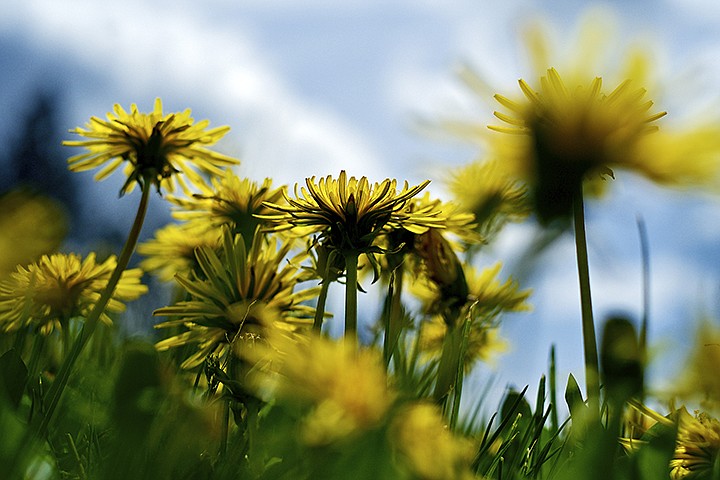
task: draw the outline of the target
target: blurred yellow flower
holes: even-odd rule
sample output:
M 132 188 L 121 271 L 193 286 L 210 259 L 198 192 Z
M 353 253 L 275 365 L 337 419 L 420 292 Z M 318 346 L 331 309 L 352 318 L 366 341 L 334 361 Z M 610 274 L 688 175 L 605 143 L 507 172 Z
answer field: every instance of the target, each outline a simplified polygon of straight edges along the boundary
M 492 322 L 474 321 L 469 327 L 463 358 L 464 367 L 467 373 L 478 360 L 490 364 L 497 355 L 508 350 L 508 342 L 499 336 L 499 329 Z M 448 326 L 441 316 L 437 315 L 421 323 L 419 345 L 422 352 L 432 358 L 439 359 L 442 352 L 443 342 L 448 330 Z
M 652 170 L 653 165 L 638 161 L 644 137 L 658 127 L 653 123 L 667 112 L 651 113 L 652 101 L 646 100 L 644 88 L 635 86 L 631 80 L 625 80 L 608 92 L 603 89 L 603 80 L 596 76 L 589 84 L 575 83 L 566 85 L 556 69 L 550 67 L 541 78 L 537 90 L 523 80 L 518 81 L 525 99 L 513 100 L 497 93 L 494 97 L 506 111 L 496 111 L 495 116 L 507 125 L 491 126 L 492 130 L 519 135 L 517 159 L 520 171 L 529 182 L 532 200 L 541 221 L 545 222 L 571 214 L 573 198 L 580 193 L 583 181 L 587 178 L 600 179 L 604 176 L 614 176 L 609 167 L 634 167 L 642 173 Z
M 292 330 L 307 324 L 311 324 L 315 309 L 302 303 L 315 297 L 317 293 L 316 289 L 294 291 L 296 286 L 303 278 L 303 273 L 285 259 L 291 247 L 288 243 L 279 246 L 274 238 L 265 243 L 258 235 L 247 252 L 242 236 L 232 234 L 225 228 L 220 253 L 206 246 L 196 249 L 197 260 L 201 273 L 175 277 L 177 282 L 188 292 L 190 299 L 155 311 L 153 315 L 173 317 L 169 320 L 158 324 L 155 328 L 184 327 L 188 330 L 156 343 L 156 349 L 163 350 L 180 346 L 197 344 L 197 351 L 182 363 L 182 368 L 192 368 L 202 363 L 208 355 L 215 354 L 222 357 L 232 351 L 239 355 L 243 342 L 265 337 L 267 328 L 275 327 Z
M 0 279 L 5 277 L 19 265 L 25 265 L 38 259 L 41 255 L 51 253 L 60 245 L 67 232 L 67 223 L 65 213 L 59 205 L 50 199 L 33 193 L 22 191 L 12 191 L 0 196 L 0 253 Z
M 717 410 L 720 406 L 720 378 L 711 372 L 716 372 L 720 367 L 720 328 L 706 321 L 701 325 L 696 334 L 695 344 L 680 377 L 674 383 L 673 394 L 689 400 L 702 400 L 704 408 Z
M 473 456 L 473 447 L 470 441 L 454 436 L 446 426 L 436 406 L 428 403 L 416 402 L 407 405 L 393 417 L 390 433 L 392 444 L 403 462 L 416 478 L 424 480 L 446 480 L 471 479 L 476 477 L 471 473 L 470 466 Z
M 500 261 L 491 266 L 483 269 L 479 272 L 470 265 L 464 265 L 463 270 L 467 285 L 467 297 L 463 305 L 470 309 L 472 316 L 483 317 L 496 315 L 502 312 L 516 312 L 530 310 L 530 305 L 526 302 L 532 292 L 528 290 L 521 290 L 517 282 L 511 278 L 502 283 L 497 278 L 502 266 Z M 439 313 L 437 308 L 442 308 L 444 300 L 443 293 L 436 282 L 429 281 L 421 276 L 412 286 L 412 293 L 421 300 L 425 310 L 429 313 Z
M 371 185 L 365 176 L 359 179 L 352 177 L 348 179 L 344 169 L 336 180 L 330 175 L 316 182 L 315 177 L 306 179 L 307 188 L 295 186 L 295 200 L 284 194 L 288 205 L 266 202 L 264 205 L 280 213 L 260 216 L 276 223 L 275 230 L 280 231 L 299 226 L 313 227 L 314 231 L 321 232 L 327 241 L 327 247 L 344 252 L 366 253 L 385 226 L 394 227 L 402 227 L 408 230 L 421 232 L 434 223 L 436 214 L 415 215 L 406 211 L 405 207 L 408 201 L 426 187 L 429 180 L 411 188 L 406 181 L 400 193 L 397 189 L 397 181 L 388 179 Z
M 224 225 L 228 225 L 234 233 L 242 233 L 248 247 L 258 226 L 264 225 L 268 223 L 255 215 L 267 215 L 275 212 L 263 204 L 264 202 L 279 204 L 284 200 L 285 187 L 272 188 L 272 179 L 267 178 L 260 184 L 246 178 L 240 178 L 230 170 L 226 170 L 222 177 L 211 177 L 211 186 L 205 185 L 200 186 L 200 193 L 196 193 L 189 198 L 169 197 L 169 200 L 181 207 L 173 212 L 173 217 L 184 220 L 201 220 L 207 224 L 209 228 L 215 228 Z
M 4 331 L 14 331 L 25 326 L 32 326 L 44 334 L 50 334 L 55 327 L 64 327 L 72 317 L 87 316 L 105 288 L 116 265 L 116 257 L 112 256 L 101 263 L 97 263 L 95 254 L 91 253 L 84 260 L 77 254 L 55 254 L 42 256 L 40 260 L 27 266 L 19 266 L 8 278 L 0 283 L 0 329 Z M 146 293 L 148 288 L 140 283 L 143 272 L 139 269 L 129 269 L 124 271 L 106 308 L 106 312 L 119 313 L 125 310 L 124 302 L 131 301 Z M 112 323 L 107 313 L 102 313 L 100 319 L 107 324 Z
M 461 208 L 474 214 L 477 232 L 487 239 L 498 232 L 506 222 L 523 220 L 530 212 L 530 206 L 527 197 L 527 188 L 515 178 L 503 171 L 497 160 L 489 160 L 472 162 L 451 172 L 448 182 L 449 192 Z
M 267 368 L 258 370 L 255 382 L 260 391 L 273 398 L 277 403 L 302 408 L 307 411 L 302 421 L 301 437 L 306 444 L 315 446 L 324 445 L 343 440 L 381 426 L 385 419 L 396 396 L 389 388 L 380 353 L 371 349 L 358 349 L 354 342 L 346 340 L 333 340 L 314 335 L 300 338 L 279 334 L 270 339 L 270 347 L 248 350 L 249 358 L 256 362 L 267 362 Z
M 137 252 L 146 258 L 139 265 L 145 271 L 156 274 L 163 281 L 168 282 L 174 279 L 175 275 L 189 276 L 192 271 L 197 272 L 198 265 L 195 254 L 195 248 L 205 247 L 215 250 L 219 249 L 222 243 L 222 230 L 218 228 L 208 228 L 207 224 L 196 220 L 178 224 L 169 224 L 157 230 L 153 239 L 140 243 L 137 248 Z
M 161 187 L 172 192 L 175 180 L 186 192 L 190 191 L 180 172 L 187 177 L 191 184 L 202 185 L 202 180 L 197 170 L 216 175 L 222 175 L 222 168 L 240 163 L 233 158 L 208 150 L 206 147 L 214 144 L 228 132 L 229 127 L 207 128 L 209 121 L 194 122 L 189 109 L 178 113 L 163 114 L 161 101 L 158 97 L 155 101 L 153 112 L 141 113 L 133 103 L 128 113 L 117 103 L 105 120 L 93 116 L 84 128 L 77 128 L 71 131 L 90 140 L 64 141 L 63 145 L 84 147 L 89 151 L 72 157 L 68 160 L 69 168 L 74 171 L 84 171 L 102 167 L 94 178 L 99 181 L 108 176 L 125 162 L 124 172 L 128 178 L 120 191 L 121 196 L 132 190 L 136 182 L 142 186 L 147 182 L 154 184 L 159 192 Z

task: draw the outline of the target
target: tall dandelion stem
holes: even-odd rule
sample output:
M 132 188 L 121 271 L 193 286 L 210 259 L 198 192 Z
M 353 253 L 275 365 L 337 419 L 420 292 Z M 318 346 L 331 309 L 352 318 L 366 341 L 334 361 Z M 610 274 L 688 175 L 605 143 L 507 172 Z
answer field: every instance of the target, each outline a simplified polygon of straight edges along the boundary
M 45 397 L 46 412 L 36 432 L 38 436 L 43 436 L 65 388 L 73 368 L 83 349 L 96 329 L 100 317 L 112 296 L 119 281 L 128 264 L 136 246 L 148 207 L 149 195 L 152 184 L 151 179 L 147 179 L 142 185 L 142 194 L 135 219 L 114 270 L 105 289 L 89 314 L 69 353 L 64 360 L 56 378 Z
M 357 288 L 358 282 L 357 271 L 359 254 L 353 251 L 345 252 L 346 278 L 346 290 L 345 313 L 345 338 L 357 339 Z
M 588 401 L 593 412 L 597 413 L 599 406 L 599 393 L 598 356 L 596 336 L 593 315 L 589 274 L 589 268 L 582 188 L 576 193 L 573 200 L 574 227 L 581 305 L 583 342 L 584 350 L 586 386 Z

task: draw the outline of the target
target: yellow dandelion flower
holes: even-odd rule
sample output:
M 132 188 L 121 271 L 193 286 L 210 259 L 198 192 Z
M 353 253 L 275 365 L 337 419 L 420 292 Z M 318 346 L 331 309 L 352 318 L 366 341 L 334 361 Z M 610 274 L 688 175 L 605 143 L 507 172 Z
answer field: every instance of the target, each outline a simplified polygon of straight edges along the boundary
M 316 296 L 316 289 L 293 291 L 303 276 L 293 264 L 285 260 L 291 246 L 287 243 L 279 246 L 275 238 L 263 243 L 258 236 L 247 251 L 243 238 L 238 235 L 234 236 L 225 228 L 222 248 L 219 254 L 209 247 L 201 247 L 196 250 L 197 261 L 203 276 L 175 276 L 176 280 L 192 298 L 155 311 L 153 315 L 174 317 L 155 326 L 158 328 L 185 326 L 187 331 L 158 342 L 155 346 L 160 350 L 186 345 L 197 344 L 197 351 L 183 362 L 182 368 L 191 368 L 202 363 L 209 354 L 223 356 L 230 352 L 231 344 L 234 352 L 242 349 L 242 342 L 263 337 L 267 328 L 276 327 L 292 330 L 303 325 L 312 323 L 314 309 L 301 303 Z
M 34 261 L 42 255 L 54 251 L 61 243 L 67 231 L 67 225 L 65 214 L 58 204 L 46 197 L 22 191 L 13 191 L 0 196 L 0 253 L 0 278 L 4 277 L 12 271 L 19 265 L 24 265 Z
M 450 480 L 475 478 L 470 469 L 470 464 L 474 454 L 472 443 L 459 437 L 454 436 L 444 423 L 441 415 L 436 406 L 428 403 L 417 402 L 407 405 L 394 416 L 390 432 L 392 445 L 399 455 L 401 460 L 413 474 L 415 478 L 426 480 Z
M 195 254 L 195 248 L 205 247 L 215 250 L 219 249 L 222 244 L 222 230 L 218 228 L 209 228 L 204 223 L 196 220 L 180 224 L 169 224 L 155 232 L 155 238 L 144 242 L 138 245 L 137 252 L 146 258 L 139 265 L 145 271 L 156 274 L 162 281 L 169 282 L 177 275 L 188 276 L 199 268 Z
M 498 232 L 506 222 L 523 220 L 530 212 L 526 187 L 515 178 L 503 171 L 497 160 L 472 162 L 452 172 L 448 182 L 449 191 L 460 207 L 466 211 L 474 213 L 477 231 L 485 237 L 489 237 Z
M 463 360 L 466 372 L 470 370 L 477 361 L 490 363 L 500 354 L 508 350 L 508 342 L 499 336 L 499 329 L 490 323 L 481 321 L 475 321 L 470 325 Z M 419 346 L 422 352 L 430 358 L 439 359 L 442 351 L 443 343 L 448 330 L 448 326 L 441 316 L 436 315 L 421 324 L 420 331 Z
M 123 195 L 133 189 L 136 181 L 142 188 L 147 181 L 154 184 L 160 192 L 161 186 L 172 193 L 175 180 L 186 191 L 190 190 L 180 174 L 186 175 L 191 184 L 199 185 L 203 183 L 197 170 L 216 175 L 222 175 L 222 168 L 240 163 L 234 159 L 205 148 L 214 144 L 228 132 L 229 126 L 207 129 L 209 121 L 194 122 L 189 109 L 178 113 L 163 114 L 161 99 L 155 101 L 153 112 L 141 113 L 135 104 L 131 105 L 129 113 L 116 104 L 105 120 L 93 116 L 84 128 L 77 128 L 70 131 L 90 140 L 64 141 L 63 145 L 84 147 L 89 151 L 69 158 L 69 168 L 74 171 L 84 171 L 102 167 L 95 177 L 98 181 L 107 177 L 125 162 L 124 170 L 127 180 L 119 193 Z
M 505 111 L 496 111 L 495 116 L 506 124 L 489 128 L 502 132 L 520 135 L 517 161 L 528 177 L 535 208 L 541 221 L 546 222 L 558 217 L 569 216 L 572 208 L 572 199 L 579 194 L 583 181 L 587 178 L 599 179 L 603 176 L 613 176 L 612 167 L 637 167 L 642 174 L 650 166 L 638 161 L 638 148 L 646 135 L 657 129 L 656 121 L 664 116 L 666 112 L 651 113 L 653 102 L 645 98 L 645 88 L 635 86 L 631 80 L 625 80 L 608 92 L 604 90 L 602 78 L 596 77 L 588 84 L 566 84 L 556 69 L 550 67 L 540 81 L 539 88 L 534 88 L 524 80 L 518 81 L 525 98 L 521 100 L 512 100 L 498 93 L 495 98 Z
M 75 254 L 55 254 L 42 256 L 40 260 L 27 266 L 18 266 L 16 271 L 10 274 L 9 278 L 0 283 L 0 328 L 4 331 L 13 331 L 26 326 L 32 326 L 39 329 L 42 334 L 49 334 L 54 328 L 64 326 L 71 318 L 87 316 L 105 288 L 116 264 L 115 255 L 100 263 L 96 262 L 95 254 L 91 253 L 84 259 Z M 125 308 L 123 302 L 134 300 L 147 292 L 147 287 L 139 282 L 143 272 L 139 269 L 129 269 L 124 271 L 112 297 L 108 303 L 106 310 L 115 313 L 123 312 Z M 102 313 L 100 319 L 107 324 L 112 323 L 107 313 Z
M 705 413 L 698 413 L 694 416 L 690 415 L 684 407 L 676 412 L 678 427 L 675 453 L 670 463 L 671 479 L 691 479 L 714 478 L 717 474 L 717 466 L 720 459 L 720 422 Z
M 192 220 L 203 219 L 209 226 L 216 227 L 228 224 L 233 232 L 242 234 L 248 245 L 258 227 L 267 223 L 255 215 L 270 215 L 275 212 L 263 204 L 265 202 L 280 204 L 283 200 L 284 187 L 272 188 L 272 180 L 268 177 L 260 184 L 246 178 L 240 178 L 228 169 L 222 177 L 212 177 L 210 186 L 204 185 L 200 187 L 200 192 L 189 198 L 170 197 L 169 200 L 181 208 L 172 213 L 176 218 L 184 220 Z
M 463 305 L 470 308 L 474 316 L 491 316 L 503 312 L 516 312 L 529 310 L 531 306 L 527 303 L 531 290 L 521 290 L 517 282 L 511 278 L 502 283 L 497 277 L 502 267 L 502 262 L 498 262 L 492 266 L 485 268 L 479 272 L 470 265 L 465 265 L 463 270 L 467 285 L 468 294 Z M 443 293 L 437 282 L 429 281 L 428 278 L 421 277 L 412 285 L 412 291 L 422 302 L 426 311 L 430 313 L 438 313 L 438 308 L 442 308 L 445 300 Z
M 348 179 L 345 171 L 341 171 L 338 179 L 328 176 L 316 182 L 315 177 L 306 179 L 306 187 L 295 187 L 295 199 L 285 196 L 288 206 L 268 202 L 264 205 L 280 213 L 261 217 L 277 223 L 275 230 L 279 231 L 299 226 L 311 227 L 325 236 L 329 246 L 342 252 L 350 251 L 360 253 L 367 252 L 380 232 L 386 225 L 404 228 L 421 232 L 434 222 L 434 215 L 414 215 L 405 211 L 406 203 L 428 185 L 429 180 L 411 188 L 406 181 L 400 193 L 397 189 L 397 181 L 388 179 L 371 185 L 366 177 Z
M 256 348 L 249 352 L 251 360 L 267 362 L 267 368 L 262 371 L 255 380 L 258 389 L 273 398 L 277 403 L 302 408 L 308 412 L 302 420 L 301 436 L 307 445 L 325 445 L 348 438 L 378 427 L 383 423 L 395 398 L 395 394 L 387 387 L 387 380 L 380 353 L 371 349 L 358 349 L 353 342 L 346 340 L 332 340 L 318 336 L 292 338 L 286 335 L 275 335 L 270 340 L 270 348 Z

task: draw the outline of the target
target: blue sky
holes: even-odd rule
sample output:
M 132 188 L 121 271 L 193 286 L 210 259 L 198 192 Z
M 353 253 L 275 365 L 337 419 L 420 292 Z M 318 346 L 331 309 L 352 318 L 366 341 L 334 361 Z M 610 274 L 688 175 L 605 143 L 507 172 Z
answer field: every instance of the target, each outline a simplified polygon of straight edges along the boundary
M 506 0 L 502 1 L 453 0 L 337 1 L 324 0 L 156 1 L 28 0 L 7 5 L 0 14 L 0 134 L 4 139 L 13 126 L 12 115 L 37 86 L 46 82 L 62 91 L 68 129 L 85 123 L 91 115 L 103 116 L 115 102 L 150 110 L 154 97 L 162 97 L 167 110 L 192 109 L 196 119 L 210 118 L 212 125 L 230 125 L 232 130 L 219 148 L 242 159 L 238 173 L 258 180 L 270 175 L 277 183 L 294 184 L 307 176 L 337 174 L 341 168 L 379 180 L 390 177 L 417 182 L 431 177 L 430 191 L 442 195 L 442 173 L 475 157 L 475 147 L 429 138 L 417 129 L 418 118 L 463 117 L 487 123 L 492 113 L 491 103 L 477 100 L 453 74 L 461 62 L 472 64 L 497 90 L 514 92 L 517 79 L 531 72 L 519 35 L 524 25 L 540 16 L 555 26 L 558 50 L 571 50 L 577 21 L 588 9 L 600 7 L 616 14 L 617 25 L 609 40 L 621 49 L 635 40 L 652 45 L 661 81 L 654 97 L 671 118 L 687 119 L 714 111 L 720 104 L 720 30 L 720 4 L 713 0 L 674 0 L 607 2 Z M 640 213 L 647 223 L 652 257 L 651 341 L 659 357 L 653 370 L 658 386 L 676 371 L 700 315 L 717 312 L 719 245 L 718 199 L 706 194 L 669 192 L 624 174 L 613 184 L 610 197 L 587 205 L 592 278 L 598 321 L 608 312 L 621 311 L 640 317 L 641 279 L 636 217 Z M 534 289 L 534 312 L 508 318 L 502 330 L 514 348 L 499 360 L 496 385 L 534 385 L 545 368 L 551 342 L 557 345 L 561 384 L 570 372 L 582 377 L 579 314 L 573 245 L 569 237 L 561 239 L 543 257 L 539 273 L 527 279 L 526 286 Z M 120 177 L 96 185 L 86 174 L 83 185 L 90 210 L 111 211 L 100 223 L 132 218 L 133 196 L 117 200 Z M 508 267 L 529 242 L 534 229 L 528 225 L 509 228 L 483 261 L 505 260 Z M 167 217 L 163 206 L 155 206 L 156 222 L 146 229 L 147 235 Z M 490 373 L 482 368 L 474 383 L 486 381 Z

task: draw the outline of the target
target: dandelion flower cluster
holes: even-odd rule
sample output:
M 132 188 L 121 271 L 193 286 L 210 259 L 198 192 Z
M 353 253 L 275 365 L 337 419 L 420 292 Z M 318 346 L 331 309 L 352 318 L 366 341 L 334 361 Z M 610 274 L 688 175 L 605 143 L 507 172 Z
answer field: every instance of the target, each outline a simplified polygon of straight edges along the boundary
M 239 161 L 205 148 L 214 144 L 227 133 L 230 127 L 219 127 L 207 130 L 208 120 L 195 123 L 189 109 L 179 113 L 163 114 L 161 99 L 156 99 L 153 111 L 149 113 L 141 113 L 135 104 L 131 105 L 129 113 L 116 103 L 112 112 L 107 114 L 107 120 L 92 116 L 85 128 L 77 128 L 71 131 L 89 140 L 63 141 L 66 146 L 84 147 L 89 151 L 69 158 L 69 168 L 74 171 L 84 171 L 102 167 L 95 177 L 98 181 L 107 177 L 125 162 L 124 171 L 127 179 L 120 191 L 121 196 L 132 190 L 137 182 L 142 187 L 148 182 L 154 184 L 160 192 L 161 187 L 173 192 L 175 179 L 185 191 L 189 191 L 187 184 L 180 174 L 186 175 L 191 184 L 200 186 L 203 182 L 197 170 L 221 176 L 223 167 L 234 165 Z
M 42 256 L 40 260 L 27 266 L 18 266 L 8 279 L 0 282 L 0 329 L 4 331 L 14 331 L 27 326 L 35 327 L 43 334 L 49 334 L 57 327 L 64 327 L 70 319 L 78 316 L 86 317 L 98 300 L 116 266 L 116 259 L 113 255 L 101 263 L 96 261 L 95 254 L 91 253 L 84 259 L 75 254 L 55 254 Z M 125 307 L 123 302 L 134 300 L 147 292 L 147 287 L 141 284 L 142 271 L 138 269 L 128 269 L 123 272 L 112 297 L 107 305 L 107 311 L 114 313 L 124 312 Z M 107 324 L 113 323 L 107 313 L 102 313 L 100 319 Z

